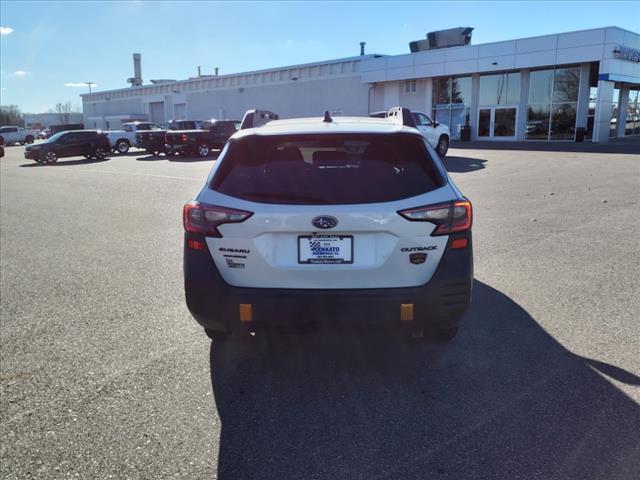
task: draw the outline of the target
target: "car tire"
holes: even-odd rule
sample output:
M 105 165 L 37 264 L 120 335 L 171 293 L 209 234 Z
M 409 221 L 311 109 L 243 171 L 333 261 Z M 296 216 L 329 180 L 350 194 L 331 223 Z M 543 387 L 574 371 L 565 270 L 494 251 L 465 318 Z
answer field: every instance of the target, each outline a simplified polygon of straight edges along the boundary
M 196 152 L 199 157 L 204 158 L 208 156 L 210 152 L 210 149 L 208 145 L 204 143 L 202 143 L 197 146 Z
M 34 136 L 30 135 L 29 135 L 25 138 L 25 142 L 28 144 L 32 144 L 33 143 L 35 139 Z
M 56 163 L 58 159 L 57 154 L 53 151 L 49 151 L 42 154 L 42 163 L 52 164 Z
M 100 160 L 104 159 L 107 155 L 108 152 L 103 148 L 101 147 L 96 147 L 96 149 L 94 151 L 93 155 L 96 159 Z
M 115 149 L 119 154 L 127 154 L 131 146 L 129 142 L 130 141 L 128 141 L 124 139 L 121 139 L 116 142 Z
M 452 340 L 456 336 L 458 332 L 458 328 L 457 326 L 451 327 L 443 329 L 436 330 L 434 334 L 435 339 L 440 342 L 448 342 Z
M 436 147 L 436 150 L 440 157 L 445 157 L 448 151 L 449 145 L 449 140 L 448 136 L 442 134 L 439 138 L 438 143 Z
M 231 332 L 227 331 L 216 330 L 205 328 L 204 330 L 206 335 L 212 340 L 217 343 L 223 343 L 231 336 Z

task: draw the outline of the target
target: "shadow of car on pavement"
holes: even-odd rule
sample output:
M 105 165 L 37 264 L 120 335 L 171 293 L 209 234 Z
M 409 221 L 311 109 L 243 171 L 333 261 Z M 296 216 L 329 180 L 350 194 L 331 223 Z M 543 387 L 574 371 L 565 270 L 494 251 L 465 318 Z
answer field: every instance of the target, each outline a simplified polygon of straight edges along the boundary
M 152 155 L 148 154 L 148 155 L 136 158 L 136 160 L 141 161 L 158 161 L 163 160 L 173 162 L 196 162 L 216 160 L 219 156 L 219 152 L 214 152 L 206 157 L 195 157 L 175 155 L 164 155 L 166 154 Z
M 462 173 L 480 170 L 485 168 L 487 160 L 467 157 L 451 156 L 446 156 L 442 161 L 445 168 L 448 172 Z
M 623 369 L 572 354 L 545 331 L 523 308 L 491 286 L 475 281 L 472 306 L 457 338 L 447 345 L 428 343 L 416 344 L 375 332 L 365 335 L 315 332 L 304 335 L 280 335 L 272 339 L 271 348 L 254 347 L 236 338 L 223 345 L 213 344 L 210 351 L 212 385 L 221 427 L 217 475 L 220 480 L 277 478 L 334 479 L 494 479 L 635 478 L 640 468 L 640 407 L 605 377 L 633 385 L 640 385 L 639 377 Z
M 84 159 L 85 158 L 74 160 L 60 159 L 55 163 L 51 164 L 47 163 L 40 163 L 33 161 L 33 163 L 29 163 L 21 164 L 20 167 L 46 167 L 65 166 L 82 165 L 96 163 L 100 163 L 105 162 L 111 160 L 111 157 L 105 157 L 107 158 L 99 159 L 94 158 Z

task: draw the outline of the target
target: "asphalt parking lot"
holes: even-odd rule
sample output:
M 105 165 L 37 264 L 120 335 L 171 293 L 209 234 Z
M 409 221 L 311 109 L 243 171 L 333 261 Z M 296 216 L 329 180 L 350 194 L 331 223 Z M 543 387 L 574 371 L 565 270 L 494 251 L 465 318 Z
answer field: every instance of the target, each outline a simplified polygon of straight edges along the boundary
M 215 349 L 184 307 L 181 272 L 183 204 L 199 190 L 214 160 L 196 161 L 150 157 L 139 150 L 101 162 L 62 158 L 57 165 L 41 166 L 22 158 L 23 147 L 8 147 L 0 163 L 1 318 L 0 353 L 0 470 L 2 478 L 379 479 L 636 479 L 640 468 L 640 143 L 639 139 L 612 147 L 551 146 L 542 151 L 475 145 L 451 149 L 446 165 L 456 183 L 474 203 L 475 286 L 472 306 L 457 338 L 450 345 L 412 344 L 379 331 L 370 334 L 313 332 L 279 335 L 269 350 L 238 342 Z

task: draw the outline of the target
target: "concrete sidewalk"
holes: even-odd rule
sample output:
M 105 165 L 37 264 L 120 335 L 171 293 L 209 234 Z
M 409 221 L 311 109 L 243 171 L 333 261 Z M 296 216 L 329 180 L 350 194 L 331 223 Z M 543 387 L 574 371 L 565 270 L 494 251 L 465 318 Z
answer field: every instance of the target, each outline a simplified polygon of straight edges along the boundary
M 612 139 L 607 143 L 594 143 L 587 141 L 579 143 L 568 141 L 558 141 L 554 142 L 538 141 L 472 141 L 468 142 L 456 141 L 451 142 L 450 147 L 457 149 L 490 150 L 513 150 L 536 151 L 580 152 L 603 153 L 640 154 L 640 135 Z

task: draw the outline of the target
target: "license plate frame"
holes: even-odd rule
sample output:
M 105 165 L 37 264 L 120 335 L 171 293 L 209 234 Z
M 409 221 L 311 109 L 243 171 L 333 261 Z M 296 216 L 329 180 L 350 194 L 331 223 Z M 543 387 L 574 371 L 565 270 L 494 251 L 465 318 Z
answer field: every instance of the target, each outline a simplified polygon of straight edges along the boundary
M 354 263 L 354 246 L 353 235 L 298 235 L 298 264 L 315 265 L 346 265 Z M 311 242 L 313 239 L 321 242 L 332 243 L 331 239 L 336 239 L 341 242 L 347 240 L 349 241 L 348 250 L 349 258 L 345 260 L 344 256 L 336 258 L 302 258 L 302 242 L 305 241 Z M 339 254 L 343 254 L 343 250 L 340 250 Z

